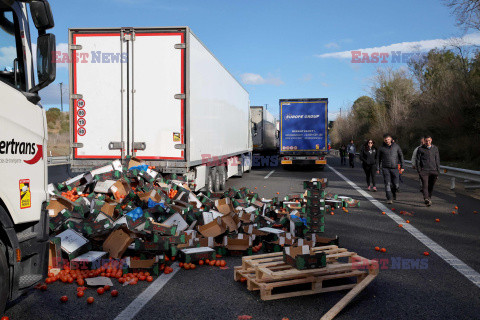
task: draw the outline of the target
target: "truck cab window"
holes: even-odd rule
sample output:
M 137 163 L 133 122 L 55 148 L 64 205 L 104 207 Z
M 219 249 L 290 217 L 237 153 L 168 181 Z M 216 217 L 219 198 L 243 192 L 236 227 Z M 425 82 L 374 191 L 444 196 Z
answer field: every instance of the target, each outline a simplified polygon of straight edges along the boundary
M 5 10 L 3 12 L 0 7 L 0 80 L 21 90 L 23 81 L 21 74 L 21 66 L 19 56 L 19 48 L 18 44 L 20 43 L 19 38 L 15 36 L 18 32 L 18 26 L 15 21 L 13 12 Z

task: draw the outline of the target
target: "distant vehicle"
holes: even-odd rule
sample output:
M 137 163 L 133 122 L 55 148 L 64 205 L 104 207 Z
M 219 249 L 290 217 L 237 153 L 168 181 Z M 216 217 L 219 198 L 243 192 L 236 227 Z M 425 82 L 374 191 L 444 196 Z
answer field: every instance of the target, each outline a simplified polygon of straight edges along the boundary
M 273 115 L 267 110 L 262 106 L 251 106 L 251 116 L 252 134 L 253 150 L 255 153 L 259 153 L 263 154 L 270 153 L 268 154 L 278 153 L 278 134 L 276 126 L 277 121 Z
M 39 90 L 47 86 L 55 80 L 56 72 L 56 65 L 51 55 L 56 51 L 55 36 L 45 32 L 55 26 L 49 3 L 45 0 L 27 1 L 10 1 L 0 1 L 0 51 L 4 53 L 0 62 L 0 206 L 0 315 L 3 314 L 7 301 L 13 301 L 39 283 L 48 275 L 49 216 L 46 206 L 48 199 L 47 184 L 48 180 L 46 150 L 48 136 L 47 129 L 46 113 L 40 102 Z M 36 56 L 36 70 L 34 70 L 34 56 Z M 33 30 L 37 31 L 38 37 L 34 36 Z M 33 24 L 28 19 L 32 16 Z M 31 15 L 27 10 L 29 5 Z M 36 52 L 33 44 L 36 43 Z
M 175 173 L 184 175 L 191 189 L 215 191 L 223 190 L 227 179 L 233 176 L 241 176 L 251 168 L 251 153 L 252 149 L 249 114 L 250 110 L 249 94 L 242 86 L 191 31 L 189 27 L 149 27 L 145 28 L 74 28 L 69 30 L 69 46 L 74 56 L 88 56 L 85 62 L 74 60 L 70 69 L 70 88 L 73 95 L 70 101 L 72 164 L 72 171 L 83 171 L 116 159 L 124 160 L 130 156 L 140 158 L 164 173 Z
M 280 108 L 280 161 L 282 165 L 286 166 L 306 164 L 318 165 L 320 169 L 323 169 L 327 162 L 325 157 L 328 152 L 328 99 L 323 98 L 317 99 L 283 99 L 279 100 Z

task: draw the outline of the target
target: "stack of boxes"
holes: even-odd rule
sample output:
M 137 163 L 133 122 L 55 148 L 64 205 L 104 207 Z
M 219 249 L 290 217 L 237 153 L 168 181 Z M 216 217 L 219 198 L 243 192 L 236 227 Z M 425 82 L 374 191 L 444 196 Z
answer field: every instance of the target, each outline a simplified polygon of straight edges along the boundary
M 325 223 L 324 222 L 326 210 L 325 203 L 325 189 L 327 185 L 327 179 L 313 179 L 310 181 L 304 181 L 305 196 L 304 199 L 305 205 L 302 209 L 302 217 L 306 219 L 307 223 L 308 233 L 311 236 L 313 234 L 323 233 L 324 231 Z

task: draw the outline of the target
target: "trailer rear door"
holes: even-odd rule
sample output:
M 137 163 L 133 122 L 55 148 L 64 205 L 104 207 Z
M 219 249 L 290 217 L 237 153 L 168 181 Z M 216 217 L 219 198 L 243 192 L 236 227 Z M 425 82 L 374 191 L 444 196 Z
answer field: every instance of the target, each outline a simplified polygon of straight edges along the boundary
M 132 71 L 132 84 L 133 92 L 131 127 L 131 150 L 137 156 L 143 159 L 178 160 L 184 159 L 184 151 L 174 146 L 184 144 L 184 97 L 181 95 L 185 93 L 185 50 L 182 45 L 185 41 L 185 34 L 181 32 L 147 32 L 137 31 L 133 42 Z
M 80 33 L 73 33 L 71 40 L 76 50 L 72 50 L 72 70 L 71 87 L 72 93 L 81 95 L 81 99 L 74 99 L 73 104 L 72 126 L 73 142 L 83 146 L 79 148 L 74 148 L 73 159 L 116 159 L 122 157 L 122 150 L 112 147 L 111 142 L 120 143 L 125 139 L 126 113 L 126 108 L 122 108 L 122 99 L 125 99 L 126 91 L 121 91 L 127 87 L 121 82 L 126 79 L 127 49 L 127 43 L 120 41 L 120 31 L 109 33 L 88 32 Z

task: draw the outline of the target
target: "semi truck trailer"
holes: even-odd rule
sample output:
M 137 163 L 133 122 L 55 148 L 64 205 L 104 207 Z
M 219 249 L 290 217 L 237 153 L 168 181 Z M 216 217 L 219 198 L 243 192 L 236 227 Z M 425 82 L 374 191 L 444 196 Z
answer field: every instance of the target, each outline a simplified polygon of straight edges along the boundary
M 0 76 L 0 265 L 0 316 L 4 312 L 6 303 L 17 298 L 46 277 L 48 269 L 48 226 L 49 218 L 46 205 L 48 199 L 47 190 L 47 162 L 46 158 L 47 132 L 46 114 L 40 102 L 38 91 L 54 81 L 56 74 L 55 64 L 52 54 L 55 50 L 55 36 L 45 32 L 55 25 L 49 4 L 46 0 L 25 1 L 0 0 Z M 33 24 L 39 36 L 34 39 L 29 27 L 28 5 L 33 20 Z M 35 73 L 33 55 L 37 56 Z M 36 42 L 36 53 L 31 45 Z
M 197 190 L 204 188 L 214 192 L 224 189 L 227 178 L 240 176 L 251 168 L 252 146 L 250 128 L 249 94 L 188 27 L 153 27 L 149 28 L 69 28 L 69 46 L 72 58 L 69 75 L 71 97 L 70 101 L 71 157 L 72 171 L 83 171 L 116 159 L 123 161 L 130 157 L 140 158 L 164 173 L 177 173 L 185 176 L 191 188 Z
M 279 101 L 280 129 L 280 162 L 283 166 L 287 167 L 295 165 L 318 165 L 319 169 L 323 169 L 327 162 L 326 155 L 328 152 L 328 99 L 324 98 L 314 99 L 282 99 Z
M 278 132 L 276 126 L 276 119 L 267 109 L 262 106 L 251 106 L 251 118 L 252 132 L 253 152 L 257 153 L 266 154 L 266 153 L 271 154 L 278 152 Z

